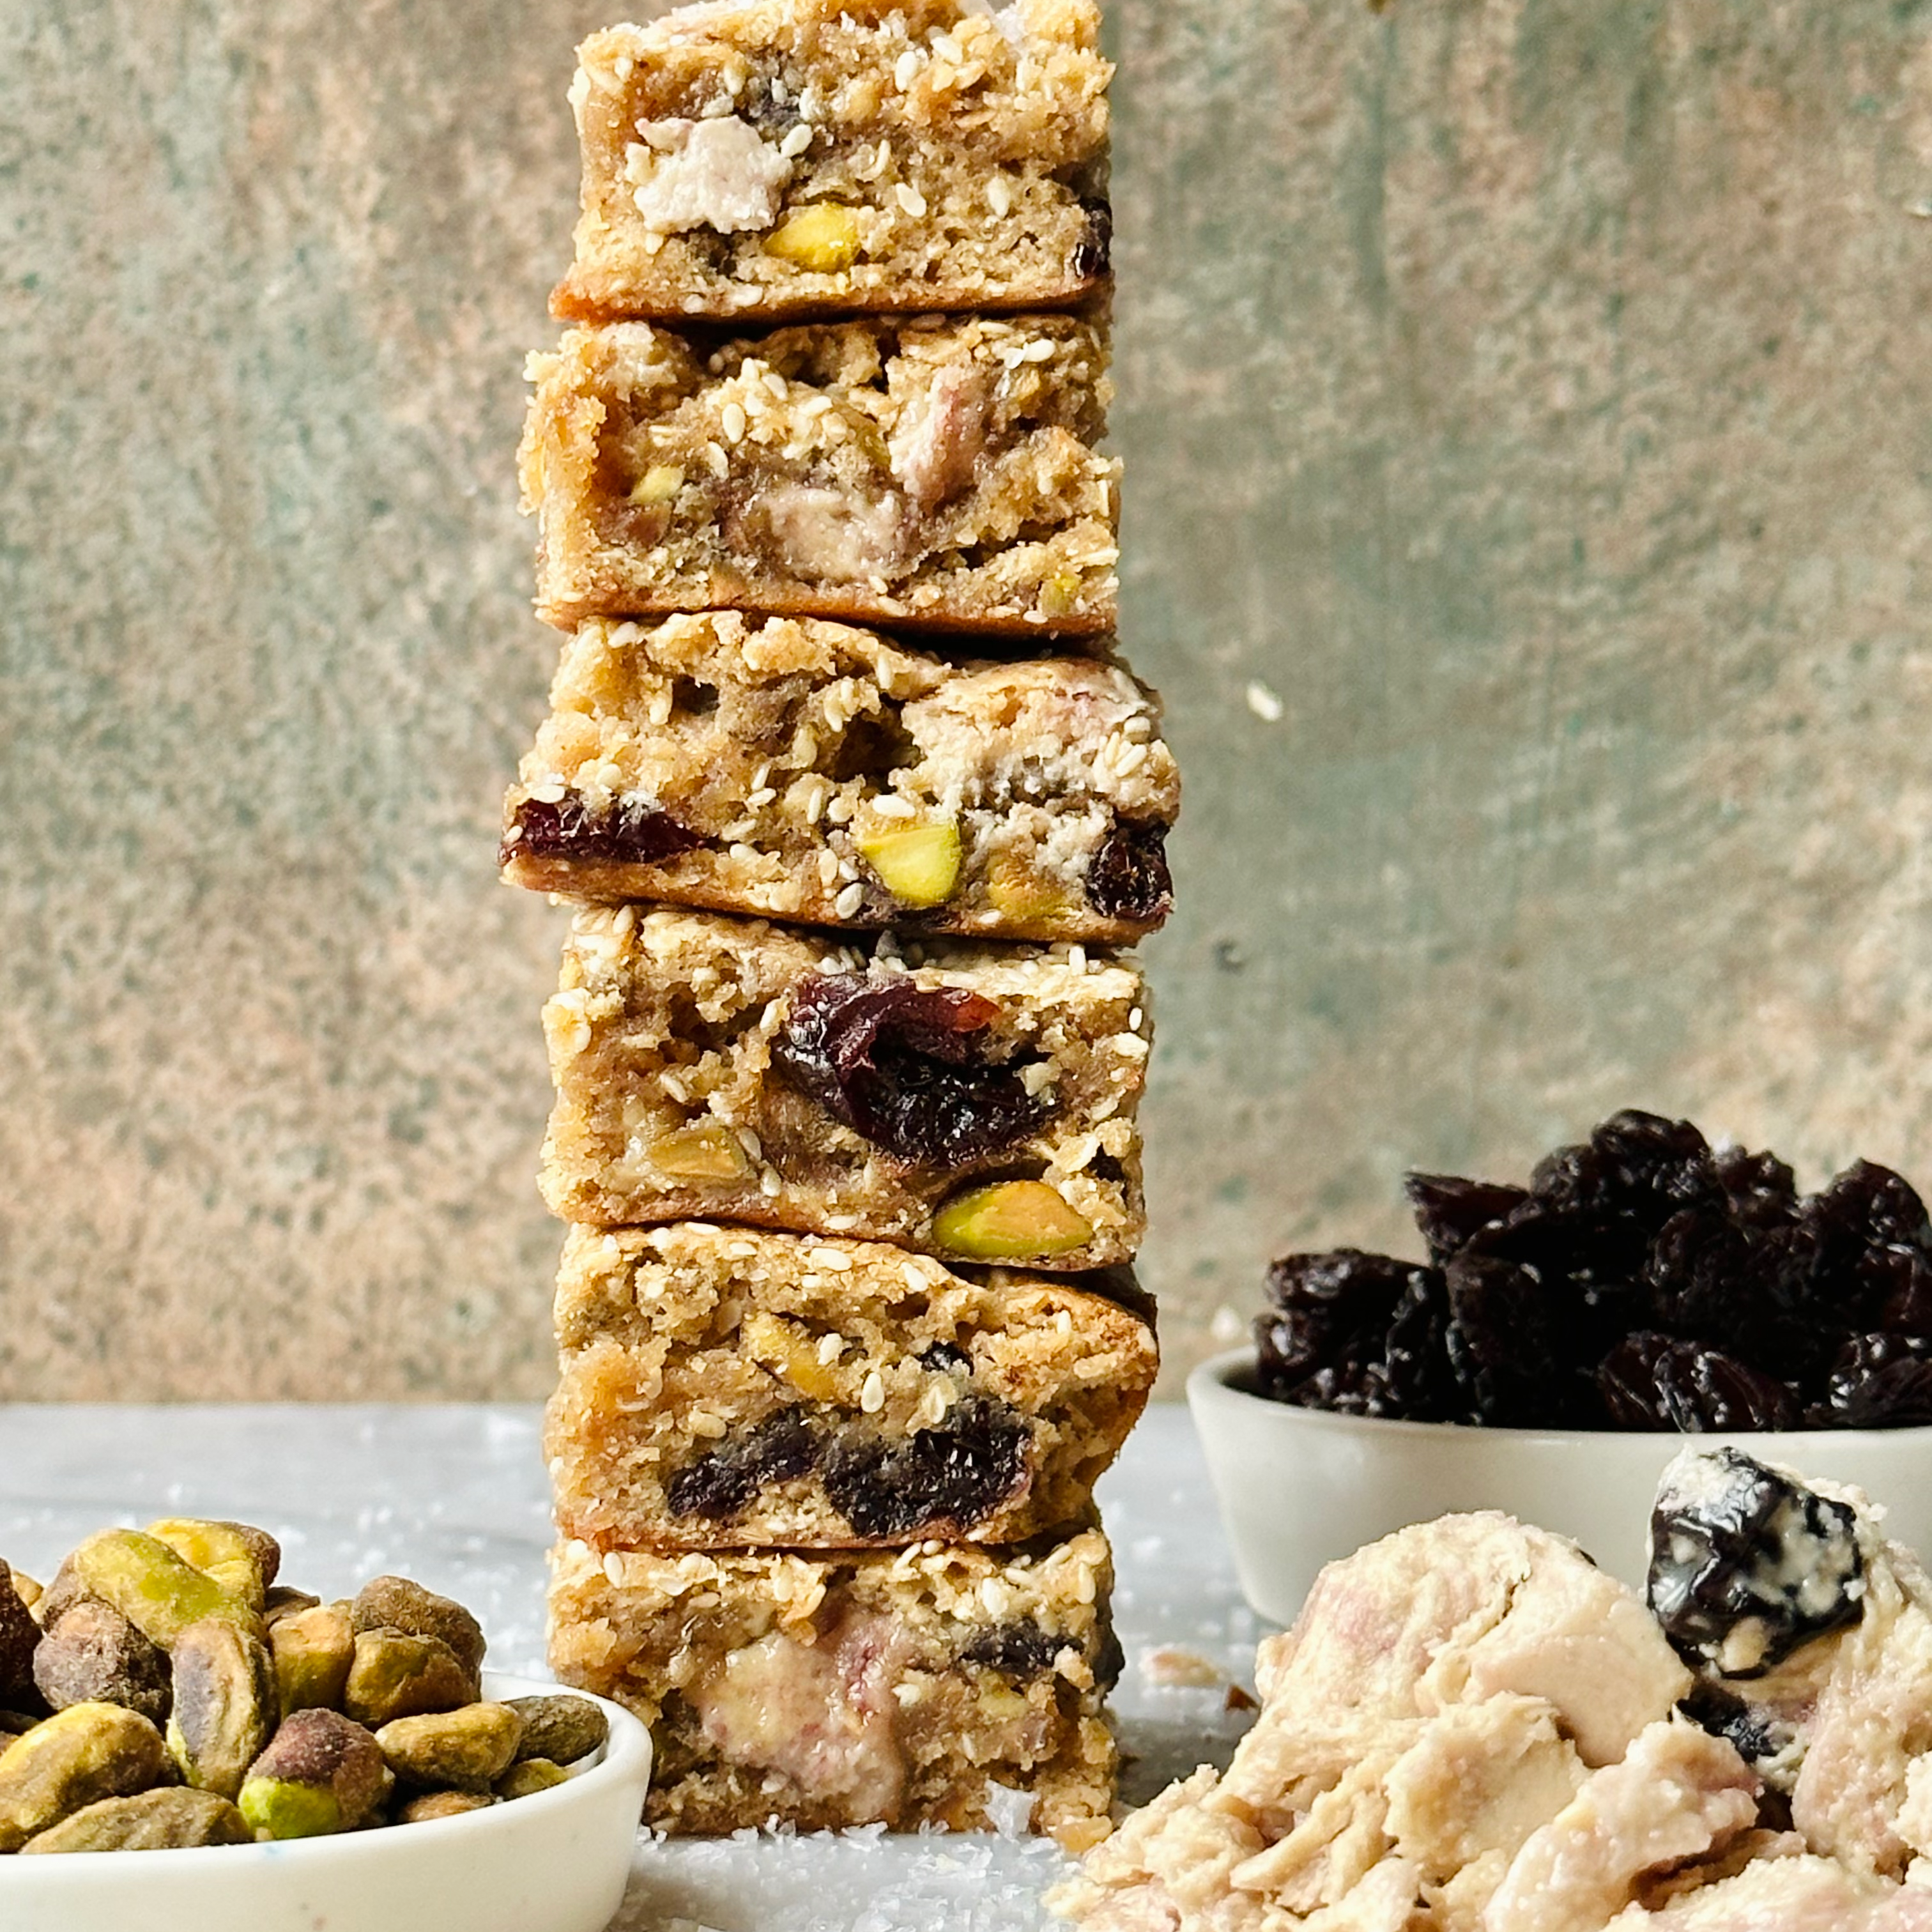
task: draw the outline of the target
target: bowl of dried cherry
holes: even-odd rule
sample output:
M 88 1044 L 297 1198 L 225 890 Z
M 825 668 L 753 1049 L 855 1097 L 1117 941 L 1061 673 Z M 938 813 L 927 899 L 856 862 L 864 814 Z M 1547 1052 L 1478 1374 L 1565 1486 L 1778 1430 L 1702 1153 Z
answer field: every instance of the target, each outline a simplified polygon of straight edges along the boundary
M 1862 1160 L 1809 1195 L 1774 1155 L 1708 1142 L 1690 1123 L 1628 1110 L 1543 1160 L 1522 1186 L 1414 1173 L 1405 1184 L 1428 1257 L 1418 1262 L 1348 1250 L 1282 1256 L 1271 1265 L 1254 1345 L 1204 1363 L 1189 1381 L 1189 1396 L 1250 1600 L 1266 1616 L 1290 1622 L 1319 1568 L 1373 1538 L 1446 1512 L 1496 1508 L 1574 1538 L 1614 1574 L 1641 1587 L 1655 1484 L 1687 1434 L 1730 1440 L 1807 1475 L 1849 1483 L 1891 1499 L 1888 1533 L 1912 1547 L 1932 1546 L 1932 1228 L 1919 1194 L 1896 1172 Z

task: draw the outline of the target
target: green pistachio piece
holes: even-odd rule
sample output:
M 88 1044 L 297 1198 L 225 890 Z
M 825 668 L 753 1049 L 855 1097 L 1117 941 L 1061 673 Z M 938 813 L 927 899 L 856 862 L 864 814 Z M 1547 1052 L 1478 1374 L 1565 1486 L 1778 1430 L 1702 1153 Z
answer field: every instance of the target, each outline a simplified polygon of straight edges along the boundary
M 494 1789 L 499 1797 L 508 1800 L 527 1796 L 568 1781 L 568 1773 L 556 1763 L 544 1759 L 530 1759 L 515 1763 L 496 1783 Z
M 375 1736 L 388 1766 L 402 1786 L 421 1789 L 448 1788 L 487 1792 L 516 1758 L 524 1722 L 515 1711 L 503 1704 L 481 1701 L 445 1712 L 400 1718 L 384 1726 Z
M 254 1526 L 230 1521 L 172 1517 L 150 1524 L 146 1532 L 260 1612 L 279 1568 L 281 1553 L 277 1539 Z
M 277 1684 L 279 1708 L 285 1716 L 300 1709 L 340 1706 L 356 1650 L 356 1634 L 347 1612 L 339 1606 L 315 1604 L 274 1618 L 268 1626 L 268 1642 Z
M 33 1682 L 48 1705 L 57 1711 L 82 1702 L 102 1702 L 124 1706 L 159 1725 L 166 1722 L 172 1699 L 169 1658 L 116 1610 L 97 1599 L 82 1598 L 67 1610 L 41 1639 L 33 1655 Z
M 399 1822 L 406 1824 L 430 1822 L 490 1807 L 500 1802 L 494 1794 L 449 1790 L 425 1792 L 412 1798 L 402 1806 L 398 1815 Z
M 510 1700 L 508 1706 L 524 1720 L 524 1732 L 516 1753 L 517 1759 L 544 1758 L 560 1765 L 572 1765 L 602 1747 L 608 1740 L 608 1720 L 602 1708 L 587 1699 L 566 1694 L 548 1694 Z
M 252 1604 L 190 1563 L 161 1540 L 140 1532 L 118 1529 L 100 1532 L 79 1546 L 68 1560 L 80 1592 L 108 1603 L 164 1650 L 170 1651 L 182 1630 L 210 1618 L 222 1618 L 260 1637 L 260 1620 Z
M 1040 1180 L 998 1182 L 964 1192 L 944 1204 L 932 1223 L 935 1244 L 946 1253 L 988 1262 L 1027 1262 L 1055 1258 L 1078 1249 L 1093 1239 L 1094 1229 L 1052 1186 Z
M 889 820 L 855 834 L 854 844 L 890 893 L 901 904 L 915 908 L 928 908 L 946 902 L 958 888 L 963 850 L 956 820 L 948 819 L 911 825 Z
M 254 1834 L 246 1820 L 232 1803 L 214 1793 L 176 1786 L 101 1800 L 84 1808 L 30 1840 L 21 1850 L 23 1855 L 176 1849 L 252 1843 Z
M 385 1629 L 440 1640 L 472 1677 L 480 1672 L 486 1648 L 484 1636 L 477 1620 L 463 1605 L 404 1578 L 384 1575 L 365 1585 L 354 1600 L 350 1615 L 358 1633 Z
M 453 1709 L 476 1700 L 477 1681 L 439 1638 L 380 1629 L 358 1633 L 344 1692 L 343 1709 L 357 1721 L 375 1730 L 399 1718 Z
M 267 1748 L 249 1768 L 238 1801 L 244 1816 L 258 1834 L 277 1839 L 306 1838 L 356 1829 L 374 1818 L 393 1790 L 393 1781 L 374 1738 L 367 1729 L 336 1712 L 308 1708 L 284 1718 Z
M 16 1851 L 28 1840 L 85 1807 L 103 1798 L 143 1792 L 170 1774 L 161 1732 L 147 1719 L 118 1705 L 89 1702 L 72 1706 L 36 1726 L 0 1752 L 0 1852 Z
M 40 1627 L 32 1613 L 29 1600 L 16 1586 L 16 1576 L 3 1560 L 0 1562 L 0 1704 L 23 1699 L 33 1683 L 33 1657 L 41 1635 Z
M 276 1675 L 262 1638 L 222 1618 L 212 1618 L 190 1627 L 178 1636 L 172 1654 L 173 1698 L 166 1732 L 168 1748 L 188 1784 L 232 1799 L 239 1793 L 244 1777 L 277 1729 Z

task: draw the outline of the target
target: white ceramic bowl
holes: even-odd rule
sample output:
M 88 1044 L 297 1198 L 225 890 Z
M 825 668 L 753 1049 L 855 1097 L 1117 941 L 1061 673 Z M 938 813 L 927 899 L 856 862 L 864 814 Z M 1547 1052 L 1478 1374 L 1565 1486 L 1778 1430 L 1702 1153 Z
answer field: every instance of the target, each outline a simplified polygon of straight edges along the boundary
M 1686 1437 L 1673 1433 L 1528 1430 L 1372 1420 L 1294 1407 L 1254 1394 L 1254 1350 L 1245 1348 L 1209 1360 L 1189 1378 L 1188 1396 L 1232 1546 L 1242 1590 L 1257 1612 L 1283 1624 L 1292 1622 L 1316 1575 L 1324 1565 L 1402 1527 L 1447 1513 L 1494 1508 L 1574 1540 L 1612 1574 L 1641 1591 L 1647 1566 L 1648 1522 L 1658 1476 L 1684 1443 L 1729 1444 L 1806 1474 L 1857 1485 L 1886 1508 L 1888 1534 L 1932 1556 L 1932 1427 L 1877 1431 L 1808 1431 Z
M 0 1926 L 7 1932 L 602 1932 L 623 1899 L 651 1766 L 652 1742 L 644 1725 L 618 1706 L 596 1699 L 610 1722 L 610 1740 L 598 1758 L 563 1784 L 512 1802 L 442 1820 L 327 1838 L 250 1846 L 41 1857 L 0 1857 Z M 484 1695 L 498 1699 L 540 1694 L 560 1687 L 486 1672 Z

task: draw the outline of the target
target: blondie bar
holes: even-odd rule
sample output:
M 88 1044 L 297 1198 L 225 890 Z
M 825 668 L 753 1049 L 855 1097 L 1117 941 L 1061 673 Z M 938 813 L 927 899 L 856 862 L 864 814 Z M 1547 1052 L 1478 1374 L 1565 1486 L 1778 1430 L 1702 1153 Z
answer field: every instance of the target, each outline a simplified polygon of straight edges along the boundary
M 584 42 L 571 94 L 584 155 L 575 263 L 552 302 L 557 314 L 574 318 L 785 316 L 812 313 L 1051 306 L 1080 298 L 1107 276 L 1111 224 L 1106 199 L 1109 66 L 1098 52 L 1099 8 L 1090 0 L 1018 0 L 998 14 L 972 0 L 742 0 L 742 4 L 688 8 L 646 26 L 616 26 Z
M 715 1833 L 780 1821 L 814 1830 L 882 1822 L 892 1828 L 983 1828 L 1030 1798 L 1030 1824 L 1078 1850 L 1105 1834 L 1114 1764 L 1114 1747 L 1099 1708 L 1121 1664 L 1108 1615 L 1112 1558 L 1097 1527 L 1012 1550 L 923 1543 L 902 1550 L 815 1556 L 793 1552 L 662 1554 L 598 1550 L 568 1539 L 554 1552 L 549 1598 L 550 1662 L 561 1682 L 620 1700 L 651 1726 L 658 1756 L 644 1818 L 675 1833 Z
M 656 625 L 590 620 L 566 646 L 547 718 L 506 802 L 502 866 L 515 884 L 597 899 L 641 898 L 831 926 L 912 927 L 1004 938 L 1129 944 L 1161 923 L 1172 902 L 1163 841 L 1179 807 L 1179 781 L 1153 696 L 1116 665 L 1078 658 L 956 664 L 847 626 L 721 613 L 674 616 Z
M 1136 1112 L 1149 1048 L 1143 979 L 1130 964 L 1076 946 L 998 949 L 880 938 L 862 944 L 719 916 L 626 907 L 580 908 L 565 947 L 560 990 L 545 1006 L 544 1023 L 558 1096 L 544 1151 L 542 1186 L 550 1208 L 572 1222 L 612 1226 L 716 1219 L 892 1242 L 954 1258 L 1078 1272 L 1130 1259 L 1144 1228 Z
M 861 1546 L 936 1536 L 985 1543 L 1014 1543 L 1077 1518 L 1144 1405 L 1158 1365 L 1149 1305 L 1127 1275 L 1053 1278 L 990 1268 L 964 1274 L 886 1246 L 687 1222 L 652 1229 L 572 1229 L 566 1244 L 554 1312 L 562 1373 L 549 1412 L 547 1444 L 560 1528 L 602 1547 Z
M 1100 637 L 1115 618 L 1118 464 L 1098 452 L 1108 394 L 1104 327 L 1077 316 L 851 321 L 711 341 L 635 322 L 567 332 L 558 350 L 531 358 L 535 393 L 520 454 L 524 507 L 540 516 L 537 609 L 566 629 L 590 615 L 643 616 L 720 608 L 1011 635 Z

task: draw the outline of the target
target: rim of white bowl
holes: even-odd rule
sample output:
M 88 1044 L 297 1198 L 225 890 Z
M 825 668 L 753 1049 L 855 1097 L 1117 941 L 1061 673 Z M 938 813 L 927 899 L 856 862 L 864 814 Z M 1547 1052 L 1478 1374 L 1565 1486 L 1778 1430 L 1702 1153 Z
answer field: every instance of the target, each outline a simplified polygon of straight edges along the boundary
M 1498 1439 L 1607 1445 L 1627 1443 L 1653 1446 L 1670 1442 L 1720 1446 L 1807 1442 L 1857 1445 L 1907 1444 L 1932 1438 L 1932 1425 L 1909 1425 L 1888 1430 L 1804 1430 L 1689 1433 L 1668 1430 L 1580 1430 L 1510 1426 L 1355 1416 L 1273 1400 L 1251 1386 L 1258 1364 L 1258 1351 L 1250 1345 L 1216 1354 L 1199 1364 L 1186 1380 L 1189 1401 L 1264 1406 L 1292 1427 L 1310 1427 L 1367 1435 L 1441 1436 L 1448 1431 L 1460 1442 Z
M 234 1870 L 242 1861 L 314 1863 L 353 1858 L 376 1844 L 388 1848 L 394 1834 L 407 1834 L 408 1843 L 445 1842 L 458 1833 L 484 1834 L 501 1827 L 500 1807 L 491 1806 L 445 1818 L 298 1839 L 278 1840 L 242 1845 L 142 1848 L 66 1860 L 43 1857 L 28 1862 L 40 1874 L 72 1862 L 97 1871 L 100 1856 L 114 1858 L 117 1870 L 129 1858 L 165 1858 L 170 1873 L 201 1868 Z M 530 1816 L 524 1807 L 566 1804 L 650 1768 L 653 1747 L 649 1729 L 633 1714 L 608 1699 L 555 1682 L 486 1670 L 482 1673 L 485 1701 L 555 1694 L 579 1696 L 602 1708 L 610 1723 L 609 1736 L 595 1762 L 583 1769 L 572 1769 L 564 1783 L 512 1801 L 520 1816 Z M 16 1857 L 0 1858 L 0 1895 L 4 1895 L 7 1870 L 15 1864 Z

